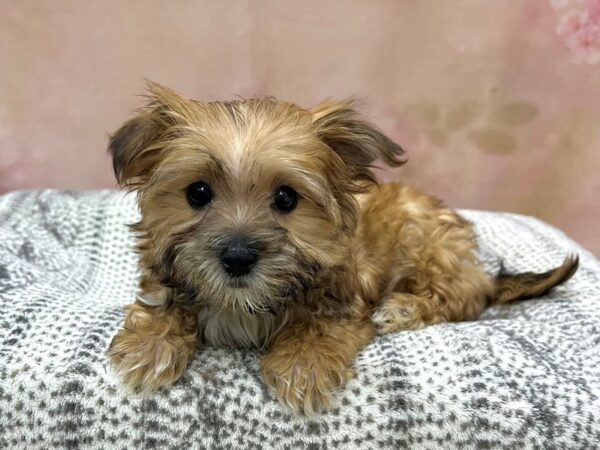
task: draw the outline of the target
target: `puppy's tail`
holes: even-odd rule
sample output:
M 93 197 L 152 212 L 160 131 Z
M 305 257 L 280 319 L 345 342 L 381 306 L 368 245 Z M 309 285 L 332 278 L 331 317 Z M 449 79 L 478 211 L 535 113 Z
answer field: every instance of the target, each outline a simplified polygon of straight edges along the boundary
M 500 304 L 522 299 L 527 299 L 541 296 L 546 294 L 554 288 L 570 279 L 578 269 L 579 259 L 576 255 L 569 255 L 559 267 L 553 269 L 543 273 L 537 273 L 529 272 L 511 275 L 501 273 L 495 280 L 495 289 L 494 294 L 491 300 L 491 304 Z

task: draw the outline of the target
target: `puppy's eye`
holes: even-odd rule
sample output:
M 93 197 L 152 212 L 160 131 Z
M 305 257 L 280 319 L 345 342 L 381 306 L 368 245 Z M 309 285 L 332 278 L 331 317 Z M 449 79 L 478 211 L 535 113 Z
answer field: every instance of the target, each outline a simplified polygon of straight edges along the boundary
M 187 200 L 190 205 L 194 208 L 201 208 L 210 203 L 213 197 L 213 193 L 209 185 L 203 182 L 197 182 L 188 186 L 186 193 Z
M 276 189 L 274 196 L 274 207 L 280 211 L 285 213 L 290 212 L 296 208 L 298 201 L 298 195 L 296 191 L 292 188 L 288 186 L 281 186 Z

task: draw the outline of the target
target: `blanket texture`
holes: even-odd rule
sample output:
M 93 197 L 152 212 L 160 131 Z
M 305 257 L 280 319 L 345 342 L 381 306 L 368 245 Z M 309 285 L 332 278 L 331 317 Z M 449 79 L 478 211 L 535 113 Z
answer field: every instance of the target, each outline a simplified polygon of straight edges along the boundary
M 338 405 L 327 414 L 312 420 L 292 416 L 274 399 L 261 380 L 257 351 L 203 348 L 179 382 L 152 395 L 133 394 L 119 385 L 108 364 L 104 351 L 123 318 L 122 306 L 133 301 L 136 288 L 136 259 L 127 225 L 138 216 L 134 197 L 111 191 L 77 193 L 45 191 L 14 193 L 0 197 L 0 448 L 212 448 L 358 448 L 594 448 L 600 441 L 600 264 L 594 257 L 557 230 L 533 218 L 507 214 L 462 211 L 476 225 L 485 269 L 496 274 L 502 265 L 506 271 L 545 270 L 560 263 L 568 252 L 577 252 L 582 266 L 573 279 L 544 298 L 488 309 L 477 322 L 446 324 L 380 337 L 362 352 L 356 364 L 358 375 L 339 396 Z

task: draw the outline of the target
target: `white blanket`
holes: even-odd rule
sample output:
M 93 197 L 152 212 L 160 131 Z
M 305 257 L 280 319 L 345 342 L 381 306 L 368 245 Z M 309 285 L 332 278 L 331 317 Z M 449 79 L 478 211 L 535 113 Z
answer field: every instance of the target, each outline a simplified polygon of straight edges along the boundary
M 416 332 L 404 332 L 378 338 L 362 352 L 357 362 L 358 376 L 339 397 L 339 403 L 329 414 L 310 420 L 291 416 L 272 396 L 261 379 L 258 354 L 253 351 L 204 348 L 179 382 L 152 395 L 133 394 L 124 389 L 113 376 L 104 351 L 123 318 L 122 306 L 133 301 L 137 275 L 131 237 L 125 225 L 138 217 L 133 197 L 110 191 L 76 193 L 45 191 L 14 193 L 0 197 L 0 448 L 283 448 L 569 448 L 590 448 L 600 443 L 600 264 L 595 258 L 557 230 L 533 218 L 507 214 L 462 211 L 476 225 L 486 270 L 496 274 L 502 264 L 506 271 L 546 270 L 560 263 L 568 252 L 580 253 L 581 267 L 573 279 L 544 298 L 491 308 L 477 322 L 436 325 Z

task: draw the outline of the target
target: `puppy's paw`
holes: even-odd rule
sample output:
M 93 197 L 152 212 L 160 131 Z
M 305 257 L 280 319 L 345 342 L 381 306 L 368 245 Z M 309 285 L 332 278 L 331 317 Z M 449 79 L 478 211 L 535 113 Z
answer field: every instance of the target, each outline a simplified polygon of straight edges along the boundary
M 331 404 L 334 396 L 341 390 L 352 375 L 352 371 L 342 359 L 333 355 L 325 356 L 309 352 L 298 355 L 291 352 L 273 352 L 266 355 L 262 360 L 263 374 L 266 382 L 274 391 L 279 401 L 299 414 L 312 415 L 325 411 Z
M 121 329 L 113 339 L 108 351 L 114 370 L 124 383 L 131 387 L 144 391 L 153 391 L 163 386 L 171 384 L 179 378 L 194 356 L 196 338 L 195 334 L 184 336 L 169 334 L 161 335 L 140 330 Z
M 409 294 L 392 293 L 389 297 L 385 298 L 380 306 L 375 311 L 372 316 L 372 321 L 378 334 L 382 335 L 389 333 L 406 330 L 415 330 L 425 326 L 420 306 L 420 298 L 413 295 Z

